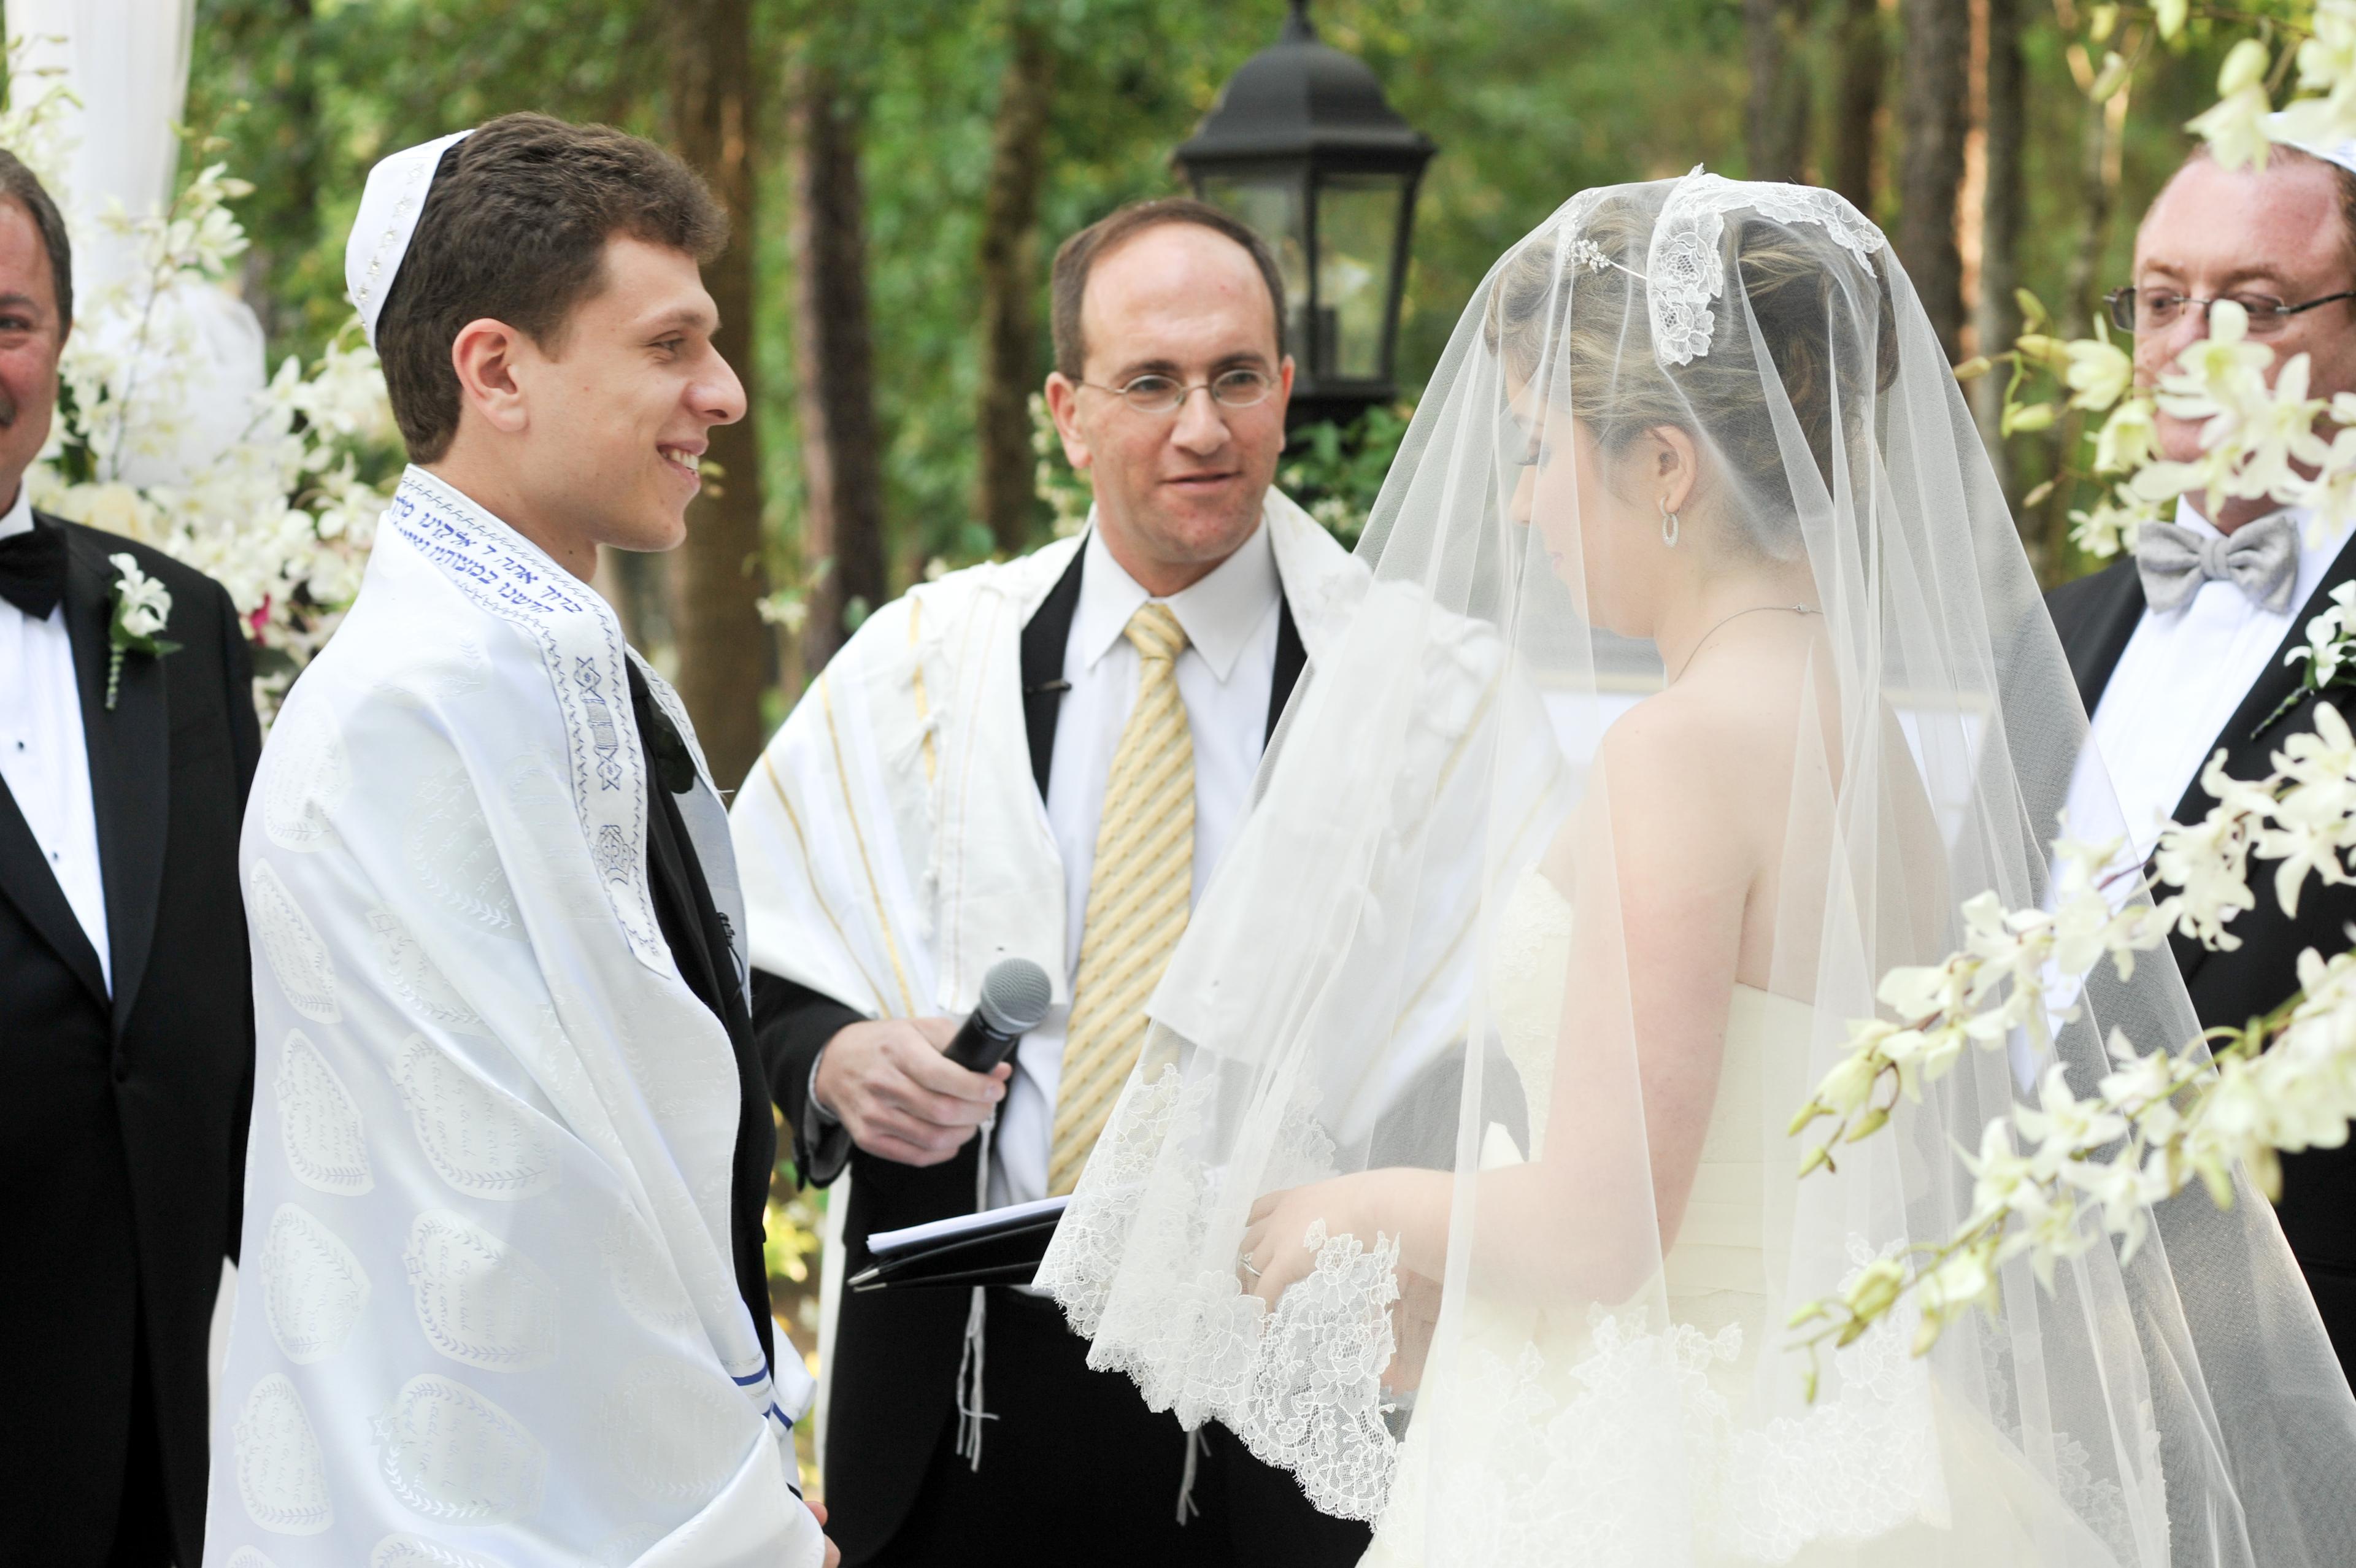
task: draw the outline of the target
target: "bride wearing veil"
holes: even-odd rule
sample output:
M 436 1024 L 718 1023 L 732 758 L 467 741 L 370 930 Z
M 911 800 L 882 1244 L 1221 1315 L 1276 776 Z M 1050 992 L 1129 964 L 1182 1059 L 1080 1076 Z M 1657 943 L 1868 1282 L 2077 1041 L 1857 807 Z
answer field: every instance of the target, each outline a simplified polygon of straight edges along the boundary
M 1790 1124 L 1893 965 L 1935 962 L 1961 942 L 1958 902 L 1990 889 L 2010 908 L 2039 903 L 2086 723 L 1993 474 L 1927 319 L 1880 232 L 1831 193 L 1694 176 L 1580 194 L 1499 261 L 1474 297 L 1432 379 L 1359 549 L 1372 571 L 1341 650 L 1310 673 L 1264 763 L 1256 805 L 1154 998 L 1150 1038 L 1039 1275 L 1107 1366 L 1191 1426 L 1216 1420 L 1332 1512 L 1375 1522 L 1371 1563 L 2319 1564 L 2356 1559 L 2356 1407 L 2265 1200 L 2244 1181 L 2226 1210 L 2196 1193 L 2159 1208 L 2153 1238 L 2127 1261 L 2099 1233 L 2045 1285 L 2008 1264 L 1991 1299 L 1917 1356 L 1910 1307 L 1814 1366 L 1786 1320 L 1874 1260 L 1944 1240 L 1970 1211 L 1979 1134 L 2055 1056 L 2089 1089 L 2115 1028 L 2146 1048 L 2198 1036 L 2180 980 L 2163 953 L 2123 981 L 2102 968 L 2037 1049 L 2023 1036 L 1965 1054 L 1884 1130 L 1804 1179 Z M 2118 825 L 2073 819 L 2071 836 L 2099 842 Z

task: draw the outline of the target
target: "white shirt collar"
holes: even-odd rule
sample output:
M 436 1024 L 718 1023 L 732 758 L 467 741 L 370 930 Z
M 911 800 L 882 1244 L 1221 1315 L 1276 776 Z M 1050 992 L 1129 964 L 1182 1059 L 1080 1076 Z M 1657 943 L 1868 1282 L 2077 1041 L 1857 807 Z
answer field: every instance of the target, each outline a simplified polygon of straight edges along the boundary
M 20 479 L 14 502 L 0 517 L 0 539 L 30 530 L 33 525 L 32 510 L 29 500 L 29 485 Z
M 1187 634 L 1190 644 L 1224 685 L 1252 635 L 1278 601 L 1281 589 L 1265 516 L 1242 546 L 1200 581 L 1164 601 Z M 1119 564 L 1104 543 L 1092 511 L 1074 625 L 1077 649 L 1092 669 L 1122 635 L 1135 611 L 1151 598 Z
M 2207 539 L 2223 537 L 2221 531 L 2193 507 L 2188 495 L 2179 498 L 2174 520 L 2176 524 Z

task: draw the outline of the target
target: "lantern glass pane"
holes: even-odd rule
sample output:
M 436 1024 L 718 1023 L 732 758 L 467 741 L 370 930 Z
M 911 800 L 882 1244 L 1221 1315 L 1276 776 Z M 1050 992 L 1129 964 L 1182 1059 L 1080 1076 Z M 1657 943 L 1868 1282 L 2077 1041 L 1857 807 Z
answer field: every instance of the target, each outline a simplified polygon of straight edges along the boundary
M 1224 209 L 1258 232 L 1275 252 L 1288 305 L 1283 347 L 1288 353 L 1305 353 L 1310 294 L 1306 241 L 1306 212 L 1300 181 L 1284 177 L 1215 175 L 1203 176 L 1198 184 L 1202 198 Z
M 1351 380 L 1376 380 L 1384 377 L 1385 317 L 1391 294 L 1391 274 L 1401 219 L 1405 180 L 1395 175 L 1348 174 L 1323 176 L 1318 187 L 1318 369 L 1321 375 Z

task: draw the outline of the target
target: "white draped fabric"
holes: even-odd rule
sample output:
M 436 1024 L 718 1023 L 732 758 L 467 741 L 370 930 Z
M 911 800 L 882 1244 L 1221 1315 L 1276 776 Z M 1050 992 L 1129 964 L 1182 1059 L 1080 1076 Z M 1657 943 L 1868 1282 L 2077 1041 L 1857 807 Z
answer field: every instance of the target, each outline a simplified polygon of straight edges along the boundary
M 820 676 L 766 750 L 731 813 L 749 912 L 752 964 L 882 1018 L 963 1013 L 974 1005 L 986 970 L 1010 955 L 1035 961 L 1054 978 L 1055 1006 L 1069 1004 L 1064 875 L 1032 771 L 1021 698 L 1020 633 L 1082 546 L 1073 538 L 1007 563 L 985 563 L 917 587 L 873 614 Z M 1313 668 L 1326 632 L 1347 615 L 1366 575 L 1290 499 L 1271 490 L 1264 508 L 1279 572 Z
M 1055 1029 L 1070 1002 L 1066 873 L 1032 772 L 1021 694 L 1021 632 L 1083 546 L 1074 538 L 1006 563 L 985 563 L 922 585 L 873 614 L 815 682 L 770 744 L 734 805 L 732 820 L 746 898 L 752 964 L 876 1017 L 958 1016 L 974 1007 L 983 975 L 1000 959 L 1019 955 L 1038 964 L 1053 979 Z M 1312 670 L 1365 587 L 1365 573 L 1299 507 L 1271 489 L 1263 510 L 1277 568 Z M 839 1187 L 830 1216 L 845 1210 Z
M 208 466 L 245 432 L 266 377 L 264 336 L 250 306 L 222 287 L 175 283 L 150 304 L 139 269 L 139 242 L 103 221 L 113 211 L 137 219 L 163 213 L 172 202 L 181 148 L 173 126 L 183 118 L 192 45 L 195 0 L 5 0 L 6 37 L 23 40 L 24 51 L 11 91 L 18 105 L 56 87 L 71 95 L 59 111 L 67 155 L 53 194 L 66 212 L 73 241 L 78 325 L 105 356 L 129 355 L 144 342 L 143 360 L 168 353 L 185 393 L 178 407 L 138 408 L 138 424 L 172 432 L 170 440 L 127 442 L 119 472 L 104 475 L 137 485 L 178 485 Z M 106 291 L 118 284 L 131 290 L 132 308 L 109 310 Z
M 242 1246 L 245 1276 L 215 1424 L 206 1563 L 215 1568 L 424 1564 L 796 1565 L 819 1562 L 819 1529 L 795 1495 L 787 1423 L 803 1413 L 810 1381 L 782 1341 L 776 1388 L 731 1267 L 730 1169 L 741 1100 L 725 1029 L 682 981 L 657 926 L 647 869 L 648 769 L 626 688 L 628 649 L 605 603 L 527 541 L 431 475 L 412 467 L 385 515 L 360 596 L 336 638 L 296 683 L 267 744 L 246 820 L 241 866 L 252 935 L 258 1055 Z M 736 898 L 718 802 L 708 777 L 680 804 L 723 913 Z M 648 670 L 649 688 L 692 746 L 692 732 L 672 693 Z
M 77 215 L 94 221 L 112 201 L 133 218 L 160 211 L 170 200 L 181 145 L 172 127 L 183 119 L 192 46 L 195 0 L 7 0 L 3 9 L 7 37 L 22 40 L 25 80 L 15 85 L 16 94 L 42 92 L 50 82 L 65 88 L 77 102 L 66 108 L 69 150 L 63 175 Z M 136 259 L 124 240 L 100 231 L 93 221 L 76 234 L 78 279 L 86 289 L 127 276 Z

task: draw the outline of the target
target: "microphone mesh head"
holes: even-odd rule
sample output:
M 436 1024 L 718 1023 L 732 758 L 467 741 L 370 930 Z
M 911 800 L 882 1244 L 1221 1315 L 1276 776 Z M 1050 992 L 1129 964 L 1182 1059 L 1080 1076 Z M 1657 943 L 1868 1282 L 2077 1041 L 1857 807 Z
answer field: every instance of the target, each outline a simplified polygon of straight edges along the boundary
M 1001 1034 L 1023 1034 L 1039 1024 L 1051 1008 L 1052 984 L 1044 970 L 1028 959 L 1016 957 L 1001 960 L 988 971 L 981 985 L 979 1008 L 988 1023 Z

